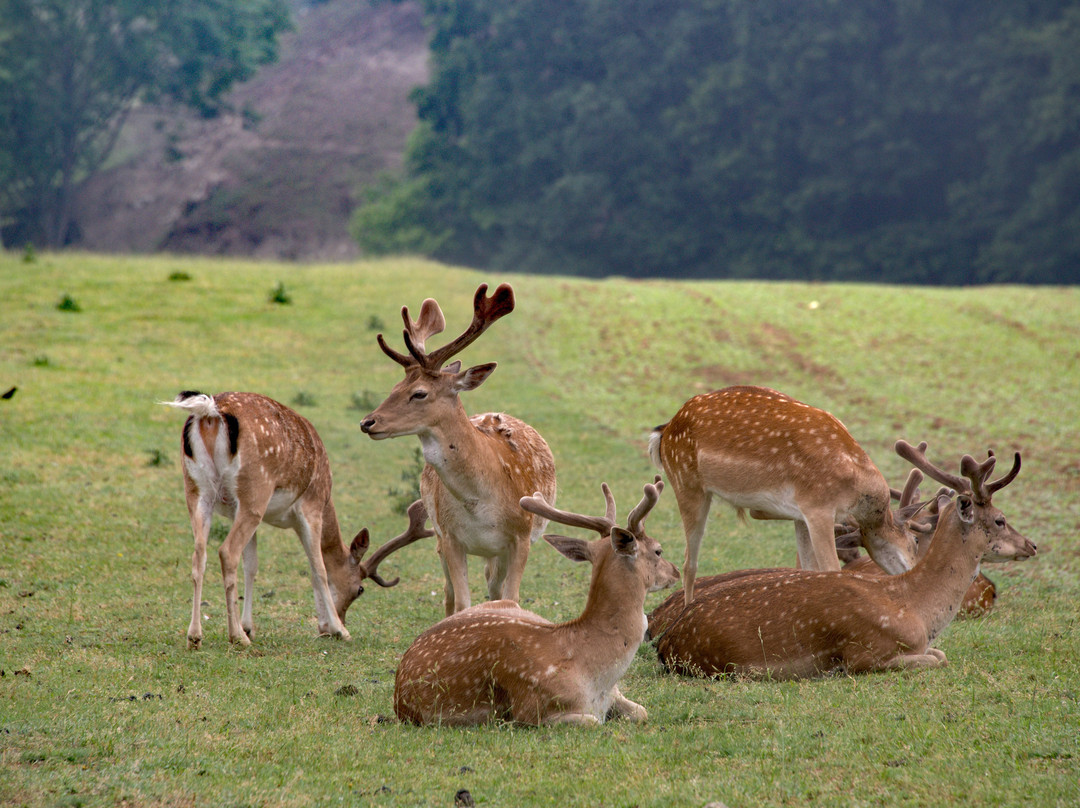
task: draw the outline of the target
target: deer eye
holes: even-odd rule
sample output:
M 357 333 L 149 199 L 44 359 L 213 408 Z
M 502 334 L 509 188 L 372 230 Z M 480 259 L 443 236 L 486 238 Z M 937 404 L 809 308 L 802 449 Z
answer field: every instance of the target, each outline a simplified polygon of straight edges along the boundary
M 1002 517 L 998 517 L 995 521 L 995 525 L 999 528 L 1004 528 L 1006 524 L 1006 520 Z
M 661 555 L 662 557 L 662 548 L 657 548 L 655 551 L 656 556 L 660 557 Z
M 428 395 L 427 391 L 422 390 L 418 390 L 411 395 L 410 400 L 422 400 L 427 399 Z

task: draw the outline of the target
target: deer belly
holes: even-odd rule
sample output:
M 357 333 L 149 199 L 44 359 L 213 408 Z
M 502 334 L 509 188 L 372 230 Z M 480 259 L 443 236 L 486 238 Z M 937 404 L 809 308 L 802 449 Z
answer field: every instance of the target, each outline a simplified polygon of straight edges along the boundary
M 263 518 L 264 522 L 273 526 L 281 528 L 290 528 L 295 525 L 297 517 L 296 508 L 297 496 L 294 492 L 284 489 L 276 489 L 266 508 Z
M 795 501 L 795 491 L 792 485 L 780 485 L 773 489 L 766 489 L 742 491 L 716 486 L 708 486 L 709 493 L 724 500 L 737 509 L 752 511 L 759 511 L 779 519 L 803 520 L 802 511 Z

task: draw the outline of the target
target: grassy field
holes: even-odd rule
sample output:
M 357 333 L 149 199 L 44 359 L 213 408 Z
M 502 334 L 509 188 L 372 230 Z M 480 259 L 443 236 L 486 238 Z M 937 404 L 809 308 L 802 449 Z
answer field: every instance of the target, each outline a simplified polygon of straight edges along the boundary
M 0 407 L 0 805 L 256 806 L 453 805 L 455 791 L 468 788 L 478 805 L 641 806 L 894 805 L 1073 806 L 1080 798 L 1080 288 L 931 289 L 797 284 L 633 282 L 486 275 L 418 261 L 302 266 L 166 258 L 0 254 L 0 391 L 18 388 Z M 646 456 L 647 433 L 695 393 L 738 382 L 771 385 L 839 416 L 895 485 L 907 471 L 891 448 L 896 438 L 930 442 L 929 457 L 953 469 L 962 453 L 1022 451 L 1024 471 L 994 502 L 1041 550 L 1032 561 L 986 568 L 999 587 L 998 606 L 988 618 L 953 623 L 939 643 L 951 662 L 945 670 L 787 683 L 689 680 L 663 674 L 649 645 L 642 647 L 621 688 L 650 712 L 646 726 L 611 723 L 595 730 L 498 726 L 461 730 L 412 728 L 392 719 L 394 665 L 413 638 L 441 616 L 441 571 L 431 543 L 412 545 L 384 563 L 384 575 L 403 577 L 397 589 L 370 588 L 348 613 L 349 643 L 317 638 L 306 560 L 293 533 L 262 529 L 255 644 L 242 651 L 226 643 L 220 577 L 213 552 L 208 566 L 203 650 L 186 651 L 191 543 L 179 468 L 181 415 L 157 404 L 184 389 L 257 391 L 294 406 L 319 428 L 334 467 L 336 508 L 349 535 L 366 524 L 379 542 L 404 528 L 393 506 L 412 487 L 416 439 L 372 442 L 358 429 L 362 417 L 400 377 L 400 368 L 378 351 L 376 331 L 400 340 L 399 306 L 439 298 L 453 334 L 465 326 L 478 282 L 514 284 L 519 306 L 462 356 L 466 363 L 499 362 L 497 373 L 464 400 L 469 413 L 505 409 L 544 433 L 557 459 L 562 508 L 599 514 L 605 479 L 625 514 L 654 472 Z M 700 574 L 794 561 L 790 523 L 741 523 L 717 507 L 702 552 Z M 526 606 L 551 619 L 569 619 L 583 606 L 589 572 L 542 543 L 534 547 L 521 592 Z M 680 563 L 684 539 L 670 491 L 649 519 L 649 530 Z M 471 563 L 474 600 L 480 598 L 480 564 Z M 279 282 L 290 304 L 269 302 Z

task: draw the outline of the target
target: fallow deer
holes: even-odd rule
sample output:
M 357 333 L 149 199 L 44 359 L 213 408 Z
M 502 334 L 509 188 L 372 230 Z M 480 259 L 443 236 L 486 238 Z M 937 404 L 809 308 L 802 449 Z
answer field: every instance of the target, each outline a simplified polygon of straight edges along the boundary
M 214 512 L 232 520 L 232 526 L 219 551 L 225 590 L 228 640 L 247 646 L 253 633 L 253 590 L 257 567 L 257 527 L 262 523 L 295 530 L 308 558 L 320 634 L 350 639 L 343 619 L 351 603 L 364 591 L 362 582 L 366 577 L 383 587 L 395 586 L 399 579 L 387 582 L 377 573 L 378 564 L 394 551 L 434 533 L 424 528 L 427 514 L 420 500 L 409 507 L 409 527 L 403 534 L 379 547 L 366 562 L 362 559 L 369 546 L 369 531 L 364 527 L 346 548 L 331 497 L 332 476 L 326 450 L 311 422 L 288 407 L 260 394 L 231 392 L 211 396 L 187 390 L 167 404 L 190 412 L 182 433 L 182 462 L 186 499 L 195 542 L 192 564 L 194 591 L 191 619 L 187 634 L 188 648 L 199 649 L 203 635 L 201 607 L 207 541 Z M 237 569 L 242 553 L 244 572 L 244 604 L 242 617 L 237 614 Z
M 659 479 L 644 487 L 644 497 L 629 515 L 625 530 L 617 525 L 615 502 L 608 485 L 602 485 L 607 509 L 604 517 L 592 517 L 554 509 L 539 492 L 521 499 L 521 507 L 556 523 L 597 531 L 602 537 L 592 541 L 553 535 L 543 537 L 568 559 L 593 563 L 586 608 L 578 618 L 557 625 L 507 600 L 487 602 L 447 617 L 417 638 L 402 658 L 395 680 L 394 709 L 400 720 L 421 724 L 465 725 L 505 719 L 527 724 L 569 723 L 592 726 L 615 716 L 639 722 L 647 719 L 646 709 L 622 696 L 617 684 L 632 662 L 645 630 L 644 601 L 647 594 L 678 582 L 678 569 L 661 557 L 661 546 L 644 532 L 644 521 L 663 488 Z
M 993 482 L 988 481 L 996 461 L 992 454 L 981 464 L 965 454 L 958 477 L 933 466 L 925 457 L 925 442 L 916 449 L 899 440 L 896 451 L 929 476 L 958 492 L 954 501 L 942 496 L 937 524 L 928 549 L 911 571 L 893 576 L 876 577 L 831 571 L 771 570 L 750 573 L 704 591 L 669 624 L 656 645 L 660 658 L 670 670 L 708 676 L 727 673 L 788 678 L 811 676 L 841 668 L 848 673 L 941 666 L 947 662 L 944 652 L 930 646 L 955 616 L 982 561 L 1020 560 L 1036 555 L 1036 546 L 1008 525 L 1002 512 L 991 505 L 991 496 L 1013 480 L 1021 468 L 1018 452 L 1011 472 Z
M 890 510 L 890 489 L 882 474 L 840 421 L 826 412 L 764 387 L 738 386 L 696 396 L 687 401 L 670 422 L 653 429 L 648 450 L 654 463 L 666 472 L 676 497 L 685 532 L 684 597 L 687 605 L 693 600 L 699 551 L 714 494 L 734 506 L 741 517 L 747 510 L 752 518 L 794 520 L 799 566 L 810 570 L 838 570 L 840 566 L 834 540 L 834 524 L 849 517 L 858 523 L 861 539 L 872 557 L 887 571 L 895 574 L 912 568 L 916 553 L 915 536 Z
M 445 363 L 469 345 L 494 322 L 514 309 L 513 289 L 504 283 L 488 298 L 486 284 L 476 289 L 472 323 L 460 336 L 437 350 L 425 352 L 425 340 L 445 327 L 444 315 L 435 299 L 424 300 L 417 322 L 412 321 L 405 306 L 402 310 L 406 355 L 389 348 L 381 333 L 377 338 L 381 350 L 405 369 L 405 379 L 397 384 L 383 403 L 363 420 L 360 428 L 374 440 L 418 435 L 426 463 L 419 487 L 437 536 L 438 550 L 444 571 L 445 615 L 470 607 L 466 554 L 484 557 L 488 598 L 517 600 L 530 546 L 543 532 L 545 520 L 519 508 L 519 499 L 539 490 L 548 501 L 554 501 L 556 488 L 554 458 L 546 442 L 531 426 L 507 414 L 489 413 L 468 417 L 458 395 L 479 386 L 497 367 L 494 362 L 461 370 L 461 362 Z
M 893 491 L 893 498 L 899 500 L 899 511 L 903 513 L 913 511 L 920 512 L 919 519 L 926 524 L 920 526 L 913 521 L 908 524 L 920 535 L 918 542 L 918 558 L 924 556 L 930 545 L 933 529 L 936 524 L 938 503 L 943 503 L 942 494 L 950 494 L 949 489 L 944 488 L 928 503 L 918 503 L 918 485 L 924 475 L 917 469 L 912 469 L 904 492 Z M 842 571 L 881 576 L 888 574 L 873 559 L 858 553 L 861 545 L 857 524 L 836 525 L 837 535 L 836 540 L 838 556 L 843 564 Z M 996 598 L 996 584 L 980 571 L 965 594 L 958 616 L 960 618 L 971 618 L 983 616 L 992 609 Z M 698 590 L 705 584 L 705 579 L 698 579 Z

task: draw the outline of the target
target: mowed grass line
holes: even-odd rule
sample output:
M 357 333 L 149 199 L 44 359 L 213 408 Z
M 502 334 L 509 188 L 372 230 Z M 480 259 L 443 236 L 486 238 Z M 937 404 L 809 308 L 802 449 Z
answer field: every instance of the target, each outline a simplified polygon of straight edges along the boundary
M 451 805 L 459 787 L 486 805 L 779 805 L 1076 804 L 1080 797 L 1080 644 L 1076 627 L 1080 569 L 1080 295 L 1076 289 L 934 289 L 801 284 L 596 281 L 480 273 L 411 260 L 304 266 L 223 260 L 44 254 L 32 263 L 0 253 L 0 392 L 18 386 L 0 416 L 0 805 Z M 963 453 L 1023 451 L 1024 470 L 996 501 L 1016 527 L 1041 545 L 1038 559 L 986 570 L 999 585 L 998 607 L 987 619 L 953 623 L 940 642 L 951 662 L 945 670 L 788 683 L 688 680 L 663 674 L 650 646 L 643 646 L 621 689 L 650 710 L 647 726 L 611 723 L 597 730 L 500 726 L 460 730 L 406 727 L 392 719 L 393 671 L 408 643 L 441 615 L 442 573 L 430 542 L 412 546 L 383 564 L 403 581 L 391 591 L 372 586 L 347 615 L 353 643 L 317 639 L 306 562 L 294 534 L 261 529 L 255 645 L 239 651 L 225 641 L 220 576 L 212 553 L 204 593 L 208 617 L 203 651 L 186 651 L 191 543 L 179 470 L 180 415 L 156 404 L 184 389 L 261 391 L 295 407 L 317 425 L 332 459 L 338 515 L 348 535 L 366 524 L 379 542 L 404 528 L 391 493 L 414 468 L 415 439 L 372 442 L 358 430 L 365 401 L 379 401 L 402 374 L 374 343 L 377 331 L 400 344 L 400 307 L 437 297 L 452 335 L 465 327 L 477 284 L 513 282 L 519 307 L 461 356 L 465 364 L 498 361 L 496 374 L 463 400 L 469 413 L 501 409 L 530 421 L 550 441 L 558 465 L 561 507 L 594 514 L 601 509 L 600 481 L 609 481 L 624 515 L 655 472 L 644 453 L 649 428 L 668 419 L 690 395 L 736 382 L 771 385 L 840 416 L 895 485 L 907 470 L 890 448 L 897 438 L 929 441 L 931 458 L 952 467 Z M 787 564 L 795 557 L 790 524 L 738 522 L 720 506 L 713 512 L 701 559 L 701 572 Z M 540 543 L 532 552 L 522 589 L 526 606 L 551 619 L 569 619 L 583 607 L 589 572 Z M 684 540 L 670 491 L 649 518 L 649 530 L 680 565 Z M 286 306 L 268 301 L 279 282 L 293 301 Z M 480 564 L 471 563 L 473 600 L 481 597 Z M 82 311 L 56 309 L 65 293 Z

